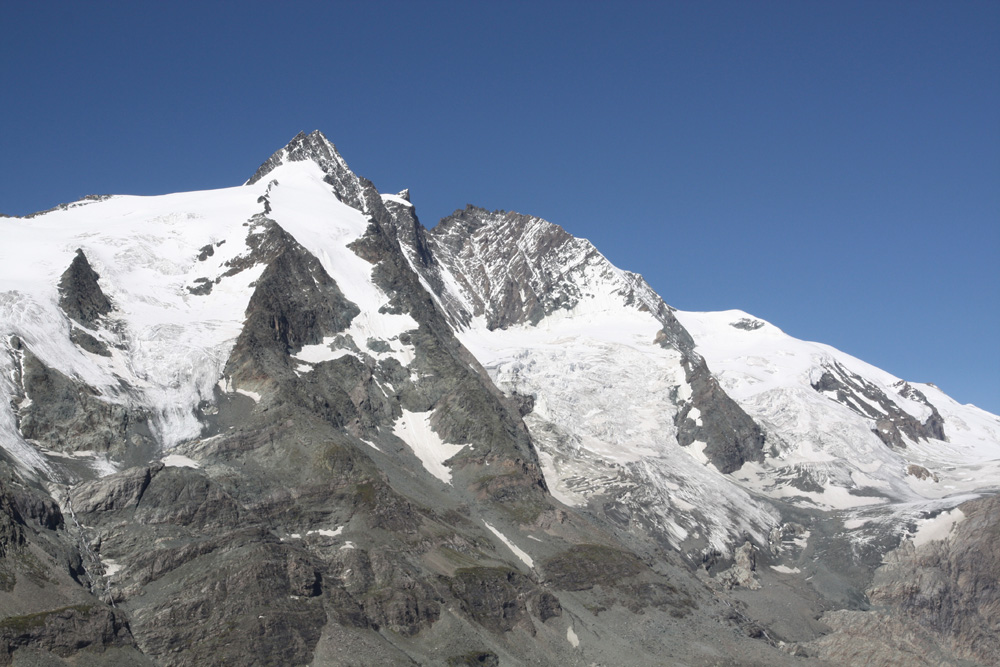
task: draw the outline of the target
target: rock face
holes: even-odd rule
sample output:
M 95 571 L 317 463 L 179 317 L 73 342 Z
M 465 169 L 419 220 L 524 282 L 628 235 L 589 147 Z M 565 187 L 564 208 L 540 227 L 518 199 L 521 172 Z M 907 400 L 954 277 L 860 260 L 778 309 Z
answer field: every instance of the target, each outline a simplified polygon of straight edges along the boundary
M 82 249 L 77 249 L 75 257 L 60 279 L 59 286 L 60 297 L 59 305 L 70 318 L 89 328 L 94 328 L 99 318 L 108 315 L 112 309 L 112 305 L 103 292 L 98 282 L 100 276 L 93 270 Z
M 83 451 L 113 452 L 122 456 L 128 449 L 140 447 L 151 438 L 144 413 L 101 398 L 94 389 L 70 378 L 57 370 L 48 367 L 27 349 L 18 352 L 18 372 L 21 406 L 17 412 L 19 430 L 23 437 L 59 451 Z
M 947 440 L 944 430 L 944 420 L 934 406 L 930 404 L 922 393 L 903 381 L 900 387 L 900 395 L 925 405 L 930 411 L 930 415 L 922 422 L 902 409 L 877 387 L 835 362 L 813 384 L 814 389 L 834 395 L 838 401 L 864 416 L 875 420 L 873 431 L 888 447 L 902 448 L 906 446 L 904 436 L 912 440 L 933 438 L 940 440 Z
M 820 656 L 843 663 L 854 661 L 869 664 L 997 664 L 1000 659 L 1000 636 L 997 622 L 1000 612 L 1000 594 L 996 586 L 1000 571 L 1000 555 L 996 547 L 1000 538 L 1000 497 L 995 496 L 963 504 L 943 517 L 955 523 L 939 532 L 940 539 L 908 540 L 885 557 L 885 564 L 878 568 L 867 591 L 872 607 L 869 612 L 841 611 L 827 613 L 823 618 L 835 631 L 811 644 Z
M 349 664 L 415 665 L 618 664 L 902 664 L 917 650 L 938 661 L 997 662 L 995 497 L 951 507 L 948 500 L 899 497 L 908 509 L 956 519 L 946 541 L 900 542 L 900 528 L 918 520 L 866 495 L 883 461 L 912 485 L 953 482 L 937 458 L 903 459 L 899 442 L 885 448 L 872 433 L 887 418 L 886 438 L 941 444 L 953 413 L 928 389 L 899 385 L 895 395 L 844 366 L 806 376 L 808 401 L 832 401 L 879 449 L 856 468 L 838 468 L 830 454 L 798 478 L 774 462 L 785 455 L 807 468 L 788 442 L 795 432 L 779 420 L 759 418 L 675 312 L 637 275 L 613 267 L 590 243 L 536 217 L 467 207 L 427 230 L 406 193 L 383 195 L 356 174 L 321 133 L 300 134 L 263 164 L 244 187 L 171 199 L 151 198 L 137 243 L 102 237 L 100 210 L 126 220 L 135 208 L 115 196 L 62 207 L 52 214 L 70 216 L 85 203 L 88 215 L 59 247 L 85 247 L 101 268 L 100 278 L 80 250 L 64 274 L 39 272 L 41 300 L 1 283 L 0 334 L 0 664 L 202 665 Z M 725 330 L 767 336 L 771 325 L 743 316 Z M 842 497 L 814 480 L 858 480 Z M 127 281 L 137 274 L 156 293 L 137 293 Z M 849 506 L 835 512 L 817 504 L 831 495 Z

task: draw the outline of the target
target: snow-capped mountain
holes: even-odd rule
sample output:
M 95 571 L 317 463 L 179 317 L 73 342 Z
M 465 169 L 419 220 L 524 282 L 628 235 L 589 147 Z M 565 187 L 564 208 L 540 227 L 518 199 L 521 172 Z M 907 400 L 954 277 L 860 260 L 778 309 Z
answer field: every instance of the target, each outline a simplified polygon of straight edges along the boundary
M 100 196 L 1 223 L 5 242 L 0 249 L 0 440 L 4 491 L 0 500 L 0 633 L 8 656 L 38 652 L 63 657 L 100 649 L 108 662 L 159 664 L 662 664 L 664 654 L 681 664 L 829 661 L 892 664 L 909 650 L 884 639 L 905 636 L 915 646 L 947 644 L 927 660 L 989 662 L 1000 654 L 997 631 L 976 626 L 1000 600 L 980 587 L 1000 570 L 985 554 L 997 527 L 992 504 L 1000 481 L 1000 418 L 950 399 L 932 385 L 908 383 L 823 344 L 799 341 L 745 312 L 687 313 L 670 308 L 638 275 L 614 267 L 589 243 L 538 217 L 466 207 L 427 230 L 406 193 L 382 194 L 356 174 L 321 132 L 296 136 L 240 187 L 153 197 Z M 877 642 L 858 654 L 859 634 Z M 916 566 L 928 584 L 912 586 Z

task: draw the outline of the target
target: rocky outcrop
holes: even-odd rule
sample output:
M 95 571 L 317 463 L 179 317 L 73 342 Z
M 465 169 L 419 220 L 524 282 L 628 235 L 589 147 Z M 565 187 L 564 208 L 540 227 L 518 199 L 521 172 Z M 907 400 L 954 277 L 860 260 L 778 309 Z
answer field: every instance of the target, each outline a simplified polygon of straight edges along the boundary
M 996 547 L 1000 540 L 1000 495 L 964 503 L 947 515 L 954 524 L 943 528 L 938 539 L 917 543 L 909 539 L 884 557 L 884 564 L 876 570 L 867 592 L 872 607 L 870 611 L 839 611 L 825 614 L 822 620 L 834 629 L 832 633 L 807 645 L 820 656 L 843 663 L 879 665 L 915 664 L 919 665 L 958 664 L 992 665 L 1000 663 L 1000 592 L 995 584 L 1000 577 L 1000 554 Z
M 25 615 L 9 616 L 0 620 L 0 664 L 9 665 L 12 661 L 14 652 L 24 647 L 53 653 L 61 658 L 68 658 L 87 648 L 99 653 L 109 648 L 135 646 L 123 613 L 103 605 L 74 605 Z
M 922 422 L 904 410 L 878 387 L 846 369 L 840 363 L 834 362 L 827 366 L 818 379 L 812 383 L 813 388 L 832 397 L 855 412 L 876 422 L 872 432 L 889 447 L 895 449 L 902 449 L 906 447 L 904 436 L 912 440 L 933 438 L 945 441 L 944 420 L 934 406 L 929 403 L 924 395 L 907 383 L 900 381 L 899 386 L 900 395 L 923 404 L 929 409 L 930 415 Z
M 758 424 L 722 389 L 702 358 L 690 351 L 682 360 L 688 383 L 693 390 L 689 401 L 681 405 L 675 417 L 678 443 L 686 447 L 697 441 L 706 443 L 704 453 L 721 473 L 730 473 L 742 467 L 747 461 L 762 461 L 765 436 Z M 693 409 L 698 409 L 700 420 L 694 420 L 689 417 Z
M 90 329 L 95 328 L 100 318 L 109 314 L 112 310 L 112 305 L 102 290 L 98 282 L 100 276 L 93 270 L 82 249 L 77 249 L 75 257 L 68 268 L 63 274 L 59 283 L 59 304 L 67 316 Z
M 261 230 L 256 234 L 255 247 L 245 261 L 232 267 L 239 271 L 246 265 L 266 263 L 267 267 L 257 282 L 246 310 L 246 321 L 225 369 L 225 374 L 241 382 L 258 382 L 265 378 L 290 374 L 288 355 L 306 345 L 321 343 L 324 337 L 343 331 L 359 312 L 358 307 L 346 299 L 335 282 L 325 271 L 319 261 L 273 221 L 261 217 L 254 221 Z
M 35 441 L 44 446 L 59 451 L 96 451 L 123 455 L 129 448 L 148 442 L 151 438 L 147 424 L 147 416 L 141 411 L 119 403 L 113 403 L 101 398 L 96 390 L 47 366 L 26 348 L 18 351 L 20 389 L 24 393 L 17 413 L 19 429 L 24 438 Z
M 730 589 L 737 587 L 741 587 L 752 590 L 760 589 L 761 585 L 755 573 L 757 568 L 756 548 L 751 542 L 747 541 L 734 551 L 734 563 L 730 568 L 716 576 L 716 580 L 723 586 Z

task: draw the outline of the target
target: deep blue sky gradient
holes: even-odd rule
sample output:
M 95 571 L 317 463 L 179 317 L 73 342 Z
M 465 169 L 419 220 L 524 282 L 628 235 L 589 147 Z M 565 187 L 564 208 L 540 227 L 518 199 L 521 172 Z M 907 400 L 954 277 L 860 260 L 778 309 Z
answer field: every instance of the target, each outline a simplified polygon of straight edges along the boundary
M 691 310 L 742 308 L 799 337 L 826 342 L 909 380 L 934 382 L 958 399 L 1000 413 L 1000 3 L 996 2 L 837 2 L 408 2 L 116 2 L 5 2 L 0 11 L 0 212 L 20 215 L 93 193 L 152 194 L 238 185 L 299 130 L 323 129 L 354 169 L 388 193 L 407 187 L 426 226 L 467 203 L 539 215 L 592 242 L 619 267 L 641 272 L 670 305 Z

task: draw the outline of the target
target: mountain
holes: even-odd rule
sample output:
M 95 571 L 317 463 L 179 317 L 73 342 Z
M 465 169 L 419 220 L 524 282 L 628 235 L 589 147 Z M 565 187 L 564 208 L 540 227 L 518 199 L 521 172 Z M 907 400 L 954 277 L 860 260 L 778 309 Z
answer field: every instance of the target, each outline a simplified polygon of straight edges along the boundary
M 466 207 L 426 229 L 406 192 L 380 195 L 319 131 L 296 136 L 239 187 L 152 197 L 96 196 L 24 218 L 3 219 L 0 271 L 0 664 L 270 664 L 500 665 L 529 664 L 995 664 L 1000 658 L 999 558 L 1000 417 L 952 401 L 934 386 L 906 382 L 825 345 L 800 341 L 746 312 L 687 313 L 669 307 L 639 275 L 616 268 L 589 243 L 538 217 Z

